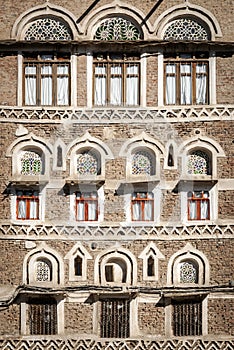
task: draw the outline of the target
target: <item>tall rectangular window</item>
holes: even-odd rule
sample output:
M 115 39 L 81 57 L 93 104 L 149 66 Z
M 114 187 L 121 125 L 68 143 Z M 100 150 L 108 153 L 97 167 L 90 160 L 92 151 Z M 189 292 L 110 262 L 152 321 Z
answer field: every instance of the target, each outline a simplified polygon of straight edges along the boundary
M 29 319 L 30 335 L 52 335 L 57 333 L 57 304 L 55 300 L 51 299 L 38 299 L 40 300 L 35 299 L 30 301 L 28 307 L 29 305 Z
M 165 104 L 170 105 L 208 104 L 208 59 L 203 55 L 198 55 L 182 54 L 175 57 L 166 56 L 164 63 L 165 89 Z
M 77 221 L 94 221 L 98 220 L 98 197 L 97 192 L 93 191 L 95 192 L 76 192 L 76 215 Z
M 99 106 L 111 105 L 116 106 L 134 106 L 139 105 L 140 83 L 140 66 L 139 57 L 129 57 L 125 55 L 117 55 L 113 54 L 111 55 L 97 55 L 94 60 L 94 105 Z
M 24 105 L 51 106 L 65 106 L 70 104 L 70 61 L 68 56 L 62 56 L 50 54 L 41 54 L 43 55 L 32 56 L 24 58 Z
M 30 190 L 18 190 L 16 193 L 17 198 L 16 202 L 16 218 L 22 220 L 38 220 L 39 218 L 39 195 L 38 191 Z
M 209 220 L 210 218 L 210 208 L 209 191 L 195 191 L 193 192 L 188 192 L 187 199 L 188 197 L 188 220 Z
M 129 323 L 130 315 L 129 317 L 130 309 L 130 301 L 126 299 L 109 299 L 101 301 L 101 318 L 100 322 L 101 330 L 100 328 L 101 333 L 101 337 L 106 338 L 126 338 L 130 336 L 130 327 Z
M 185 300 L 187 301 L 173 301 L 173 318 L 172 316 L 173 332 L 174 336 L 197 336 L 202 335 L 202 301 Z
M 131 201 L 132 209 L 132 221 L 151 221 L 153 220 L 154 202 L 154 196 L 152 192 L 134 192 L 132 195 L 132 203 Z

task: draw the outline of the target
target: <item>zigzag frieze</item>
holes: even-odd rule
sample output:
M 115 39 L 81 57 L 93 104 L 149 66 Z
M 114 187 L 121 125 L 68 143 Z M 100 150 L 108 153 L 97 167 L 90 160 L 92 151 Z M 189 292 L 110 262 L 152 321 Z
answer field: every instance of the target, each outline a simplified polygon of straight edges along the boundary
M 221 341 L 211 340 L 205 341 L 201 339 L 191 340 L 180 340 L 176 339 L 170 340 L 159 340 L 153 341 L 141 340 L 113 340 L 109 341 L 103 340 L 77 339 L 66 339 L 35 339 L 31 340 L 27 339 L 0 339 L 0 348 L 3 350 L 74 350 L 145 350 L 215 350 L 232 350 L 234 347 L 234 340 L 225 340 Z
M 40 225 L 30 226 L 24 225 L 2 224 L 0 227 L 0 236 L 71 236 L 105 238 L 109 239 L 112 238 L 121 238 L 123 237 L 143 239 L 149 237 L 176 238 L 197 237 L 201 238 L 232 237 L 234 234 L 234 225 L 225 225 L 183 226 L 142 226 L 138 227 L 134 226 L 125 227 L 109 226 L 94 226 L 90 227 L 86 226 L 66 225 L 58 225 L 54 226 L 48 225 Z
M 95 123 L 100 122 L 135 122 L 148 122 L 157 120 L 160 121 L 182 121 L 186 119 L 197 120 L 218 119 L 216 120 L 225 119 L 229 120 L 234 118 L 234 105 L 217 105 L 210 107 L 209 106 L 203 107 L 196 106 L 188 107 L 182 107 L 146 108 L 136 108 L 132 109 L 126 108 L 114 108 L 112 109 L 108 108 L 98 109 L 94 108 L 86 109 L 77 109 L 73 108 L 65 109 L 46 109 L 30 108 L 6 106 L 0 106 L 0 119 L 4 120 L 5 119 L 12 120 L 12 119 L 37 121 L 59 121 L 61 122 L 67 120 L 79 122 L 91 122 Z

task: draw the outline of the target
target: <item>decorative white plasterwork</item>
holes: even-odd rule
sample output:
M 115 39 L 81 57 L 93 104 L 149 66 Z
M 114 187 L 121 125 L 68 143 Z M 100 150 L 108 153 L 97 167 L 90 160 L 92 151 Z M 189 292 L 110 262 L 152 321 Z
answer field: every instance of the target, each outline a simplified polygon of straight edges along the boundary
M 76 281 L 83 280 L 81 281 L 87 280 L 87 260 L 91 260 L 93 258 L 92 257 L 82 244 L 79 242 L 74 245 L 74 247 L 66 254 L 67 255 L 63 258 L 69 260 L 69 280 L 72 281 Z M 77 256 L 80 256 L 82 259 L 82 272 L 81 276 L 76 276 L 75 273 L 74 261 Z
M 113 282 L 107 282 L 105 278 L 105 267 L 108 262 L 109 261 L 117 259 L 122 260 L 126 265 L 126 281 L 125 285 L 129 286 L 130 285 L 136 285 L 137 281 L 137 261 L 134 255 L 128 250 L 121 247 L 113 247 L 112 249 L 110 248 L 102 252 L 96 257 L 94 267 L 94 283 L 104 285 L 109 284 L 113 284 Z M 114 285 L 118 284 L 122 285 L 124 283 L 116 283 L 115 281 Z
M 75 16 L 69 11 L 63 7 L 52 4 L 49 2 L 45 2 L 44 4 L 36 6 L 27 10 L 18 17 L 13 26 L 11 34 L 12 39 L 20 40 L 24 40 L 24 36 L 26 31 L 31 24 L 35 19 L 46 17 L 52 17 L 60 19 L 63 22 L 65 22 L 72 32 L 73 40 L 78 40 L 78 35 Z
M 178 271 L 180 261 L 188 260 L 195 261 L 198 266 L 198 285 L 208 285 L 210 277 L 210 267 L 209 262 L 205 255 L 200 251 L 195 248 L 188 242 L 185 247 L 175 253 L 170 257 L 168 265 L 167 278 L 167 283 L 170 285 L 184 285 L 184 283 L 180 283 L 179 278 Z M 192 285 L 191 283 L 188 285 Z
M 59 254 L 55 250 L 51 248 L 43 241 L 38 247 L 32 250 L 27 253 L 24 259 L 23 266 L 23 283 L 27 284 L 31 284 L 35 285 L 36 284 L 41 286 L 59 284 L 64 284 L 64 269 L 63 260 Z M 46 281 L 47 282 L 36 281 L 35 276 L 35 262 L 39 259 L 43 259 L 43 258 L 48 260 L 51 264 L 52 268 L 52 277 L 50 282 Z
M 211 37 L 211 40 L 215 40 L 217 38 L 222 37 L 221 29 L 217 20 L 213 14 L 208 10 L 198 5 L 192 4 L 186 0 L 186 3 L 174 6 L 163 12 L 157 19 L 154 24 L 154 29 L 157 38 L 162 40 L 166 29 L 167 29 L 169 23 L 173 20 L 182 17 L 189 17 L 204 23 L 209 29 Z
M 158 281 L 158 268 L 159 260 L 161 259 L 165 259 L 165 257 L 156 246 L 152 241 L 151 243 L 146 246 L 139 256 L 139 258 L 143 260 L 143 280 L 151 280 Z M 153 276 L 149 276 L 147 272 L 148 266 L 148 259 L 151 255 L 154 260 L 154 271 Z
M 148 19 L 146 22 L 145 19 L 146 15 L 142 11 L 135 7 L 130 4 L 127 4 L 119 0 L 115 0 L 111 3 L 103 6 L 98 7 L 98 8 L 87 15 L 82 23 L 78 24 L 79 31 L 87 36 L 87 38 L 92 40 L 100 23 L 103 19 L 115 16 L 122 17 L 130 20 L 143 34 L 143 39 L 147 39 L 149 37 L 149 33 L 152 32 L 152 26 Z

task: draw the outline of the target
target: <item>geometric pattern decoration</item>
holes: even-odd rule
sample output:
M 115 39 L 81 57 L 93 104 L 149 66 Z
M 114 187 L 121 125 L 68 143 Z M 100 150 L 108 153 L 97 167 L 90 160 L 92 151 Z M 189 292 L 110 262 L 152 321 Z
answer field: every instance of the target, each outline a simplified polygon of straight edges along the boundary
M 90 152 L 85 152 L 77 155 L 77 173 L 80 175 L 97 175 L 98 171 L 98 160 L 95 154 L 89 151 Z
M 57 121 L 67 121 L 71 120 L 83 122 L 84 121 L 94 124 L 97 122 L 109 123 L 111 121 L 117 122 L 118 121 L 122 122 L 141 121 L 162 121 L 165 119 L 169 120 L 173 122 L 180 121 L 191 121 L 189 120 L 197 121 L 205 119 L 209 116 L 209 120 L 214 120 L 218 121 L 225 120 L 234 120 L 234 108 L 231 106 L 219 105 L 217 106 L 213 106 L 199 107 L 201 106 L 185 107 L 181 106 L 160 108 L 161 107 L 149 108 L 141 108 L 127 109 L 129 108 L 113 109 L 108 108 L 98 109 L 66 108 L 67 109 L 53 110 L 45 107 L 42 109 L 38 108 L 32 109 L 25 107 L 20 107 L 4 106 L 4 108 L 0 108 L 0 120 L 10 119 L 23 120 L 49 120 L 54 122 Z
M 24 225 L 6 224 L 0 223 L 0 235 L 5 236 L 21 236 L 22 238 L 26 237 L 35 236 L 35 237 L 52 236 L 64 237 L 71 236 L 79 237 L 80 240 L 83 237 L 105 237 L 109 239 L 120 236 L 133 237 L 138 237 L 140 241 L 143 237 L 149 237 L 153 238 L 160 237 L 166 237 L 172 239 L 180 237 L 182 238 L 188 237 L 205 239 L 219 237 L 228 237 L 233 238 L 234 234 L 234 225 L 228 225 L 224 224 L 216 225 L 210 225 L 168 226 L 158 226 L 146 225 L 138 227 L 133 225 L 129 227 L 121 227 L 111 226 L 107 227 L 96 225 L 91 227 L 76 225 L 63 224 L 54 226 L 50 225 Z
M 164 40 L 192 40 L 190 41 L 197 40 L 207 40 L 209 39 L 208 34 L 204 27 L 200 24 L 192 19 L 181 18 L 173 21 L 171 23 L 165 32 L 164 36 Z
M 50 263 L 49 265 L 48 262 L 44 260 L 38 260 L 36 263 L 36 281 L 44 282 L 46 281 L 50 281 L 51 269 Z
M 150 175 L 152 174 L 152 168 L 153 160 L 151 155 L 147 152 L 143 150 L 142 150 L 134 153 L 132 159 L 132 174 L 137 175 L 145 174 Z
M 160 340 L 141 340 L 137 339 L 125 340 L 116 340 L 114 339 L 110 341 L 99 339 L 77 339 L 77 336 L 69 338 L 62 338 L 53 336 L 53 339 L 43 338 L 37 339 L 35 335 L 29 339 L 22 339 L 15 337 L 11 337 L 11 339 L 0 339 L 0 346 L 1 350 L 56 350 L 71 350 L 75 349 L 84 350 L 176 350 L 174 349 L 183 350 L 234 350 L 234 340 L 224 340 L 182 339 Z
M 193 152 L 188 156 L 187 168 L 188 174 L 199 174 L 208 175 L 209 173 L 209 157 L 206 152 L 204 152 L 200 150 L 197 150 Z
M 31 151 L 22 151 L 20 160 L 21 162 L 21 174 L 24 175 L 37 175 L 41 174 L 42 166 L 42 161 L 40 156 L 38 153 Z
M 35 40 L 71 40 L 72 38 L 69 28 L 63 23 L 59 20 L 57 20 L 50 18 L 40 18 L 33 22 L 26 32 L 25 35 L 24 40 L 32 41 Z
M 193 263 L 189 261 L 185 261 L 180 264 L 180 282 L 183 283 L 197 283 L 197 268 Z
M 95 34 L 94 39 L 98 40 L 102 40 L 106 41 L 111 40 L 122 40 L 124 41 L 129 40 L 131 41 L 140 39 L 140 33 L 139 31 L 130 21 L 120 17 L 112 17 L 114 18 L 109 18 L 103 21 L 98 28 Z

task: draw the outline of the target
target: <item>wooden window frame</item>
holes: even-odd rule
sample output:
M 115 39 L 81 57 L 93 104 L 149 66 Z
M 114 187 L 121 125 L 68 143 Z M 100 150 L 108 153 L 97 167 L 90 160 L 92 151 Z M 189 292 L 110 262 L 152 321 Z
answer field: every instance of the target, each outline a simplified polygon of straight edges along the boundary
M 98 219 L 99 214 L 98 199 L 98 193 L 95 191 L 89 191 L 85 192 L 77 191 L 76 194 L 76 220 L 80 222 L 88 221 L 89 222 L 97 221 Z M 88 205 L 91 201 L 91 203 L 96 203 L 96 212 L 95 219 L 93 220 L 88 219 L 89 210 Z M 78 217 L 78 204 L 80 203 L 84 203 L 84 220 L 79 220 Z M 92 197 L 92 193 L 95 193 L 96 197 Z M 77 194 L 79 193 L 80 194 L 80 198 L 77 198 Z M 89 197 L 85 197 L 86 194 L 90 194 L 90 196 Z
M 188 219 L 189 221 L 198 220 L 210 220 L 210 195 L 209 191 L 201 191 L 198 190 L 194 191 L 190 191 L 188 192 L 187 201 L 188 215 Z M 201 219 L 201 203 L 203 202 L 207 202 L 208 204 L 208 217 L 203 219 L 202 217 Z M 193 200 L 196 204 L 196 218 L 192 219 L 191 220 L 190 209 L 190 204 Z M 201 197 L 196 197 L 195 193 L 197 192 L 199 192 L 201 193 Z M 209 196 L 208 197 L 204 197 L 204 193 L 207 192 L 208 192 Z M 192 193 L 192 196 L 189 197 L 189 193 Z
M 202 324 L 203 320 L 202 317 L 203 313 L 203 309 L 202 300 L 184 299 L 186 300 L 172 300 L 172 327 L 174 336 L 202 336 Z
M 19 195 L 17 194 L 18 190 L 16 193 L 16 216 L 17 220 L 39 220 L 39 203 L 40 205 L 39 197 L 39 193 L 37 196 L 33 195 Z M 26 203 L 26 213 L 25 218 L 23 218 L 19 217 L 19 202 L 22 201 L 23 199 Z M 30 215 L 30 204 L 32 201 L 37 203 L 37 213 L 36 218 L 31 218 Z M 20 190 L 20 192 L 26 192 L 26 190 Z
M 140 104 L 140 58 L 130 57 L 123 55 L 122 59 L 112 59 L 111 56 L 116 54 L 112 53 L 114 54 L 101 55 L 102 59 L 98 59 L 99 55 L 95 55 L 93 62 L 93 106 L 100 106 L 95 104 L 95 85 L 96 77 L 106 77 L 106 101 L 105 106 L 113 106 L 110 102 L 111 98 L 110 90 L 111 80 L 114 77 L 122 77 L 122 100 L 120 105 L 113 105 L 116 106 L 126 106 L 126 90 L 127 92 L 126 83 L 127 79 L 129 76 L 138 78 L 138 102 L 135 106 L 139 106 Z M 138 65 L 138 74 L 127 74 L 127 67 L 132 64 L 133 66 Z M 115 66 L 119 66 L 120 64 L 122 68 L 121 70 L 121 74 L 115 74 L 111 73 L 111 67 Z M 106 67 L 106 72 L 103 74 L 99 74 L 95 73 L 95 68 L 99 66 L 100 67 Z M 115 55 L 120 56 L 120 53 Z
M 136 193 L 135 191 L 131 198 L 131 215 L 132 221 L 137 222 L 145 221 L 150 222 L 154 220 L 154 194 L 153 192 L 141 191 L 137 191 Z M 151 212 L 151 219 L 149 220 L 145 220 L 144 214 L 145 204 L 146 202 L 150 202 L 149 201 L 152 203 Z M 133 217 L 133 205 L 136 203 L 140 203 L 140 211 L 141 219 L 137 220 L 136 221 Z M 145 198 L 140 197 L 141 194 L 145 194 L 146 195 Z M 149 194 L 153 195 L 152 196 L 152 198 L 149 198 Z M 135 198 L 133 198 L 133 195 L 135 195 Z
M 47 107 L 58 106 L 70 106 L 71 102 L 71 71 L 70 58 L 66 58 L 68 55 L 58 55 L 51 53 L 47 52 L 36 55 L 25 55 L 23 63 L 23 106 L 48 106 L 41 103 L 41 90 L 42 92 L 41 85 L 42 77 L 46 76 L 48 77 L 52 76 L 52 104 Z M 58 77 L 68 77 L 68 104 L 64 105 L 58 105 L 57 100 L 57 81 Z M 26 86 L 25 82 L 27 77 L 36 77 L 36 104 L 32 105 L 26 104 L 25 98 L 26 92 Z M 64 74 L 57 74 L 57 69 L 56 69 L 58 65 L 68 65 L 68 73 Z M 50 74 L 44 73 L 43 75 L 41 72 L 41 67 L 46 65 L 52 67 L 52 73 Z M 25 74 L 25 68 L 32 66 L 36 67 L 36 74 Z M 44 55 L 54 56 L 52 59 L 42 59 L 43 54 Z
M 195 55 L 191 55 L 191 58 L 182 58 L 178 55 L 175 57 L 166 57 L 164 60 L 164 105 L 173 105 L 171 104 L 167 104 L 166 99 L 166 84 L 167 76 L 175 76 L 176 82 L 176 100 L 174 105 L 201 105 L 196 103 L 196 76 L 197 78 L 196 66 L 201 63 L 206 65 L 206 73 L 201 73 L 206 76 L 206 82 L 207 80 L 206 89 L 206 100 L 205 105 L 209 104 L 209 58 L 200 58 Z M 191 104 L 182 104 L 181 101 L 181 83 L 180 85 L 181 76 L 188 76 L 187 73 L 180 74 L 182 64 L 191 64 L 191 74 L 188 75 L 192 77 L 192 99 Z M 175 68 L 175 73 L 166 73 L 166 67 L 171 64 L 175 65 L 176 69 Z
M 30 335 L 53 335 L 58 333 L 58 325 L 57 308 L 57 304 L 56 300 L 52 298 L 40 298 L 30 299 L 28 303 L 29 328 Z

